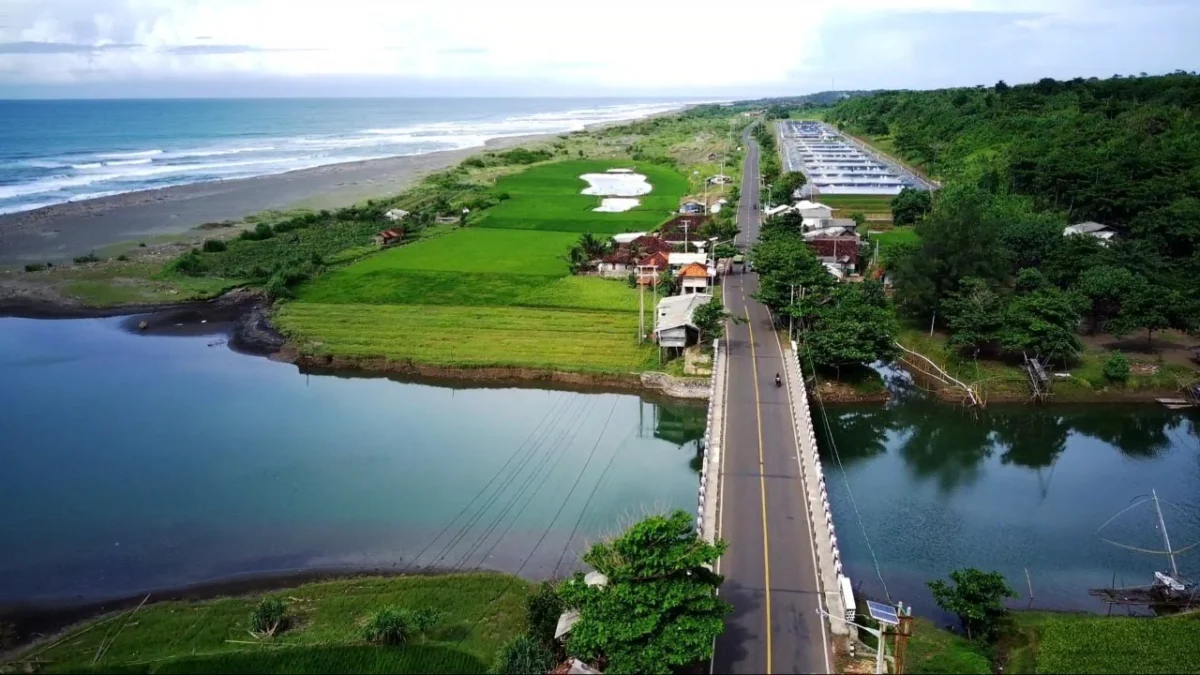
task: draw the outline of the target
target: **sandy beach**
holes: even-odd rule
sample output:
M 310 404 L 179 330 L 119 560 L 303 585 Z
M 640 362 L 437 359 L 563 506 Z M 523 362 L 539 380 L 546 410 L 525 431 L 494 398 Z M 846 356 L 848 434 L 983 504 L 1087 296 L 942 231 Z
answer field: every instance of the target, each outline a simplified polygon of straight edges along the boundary
M 555 137 L 554 133 L 493 139 L 481 147 L 330 165 L 260 177 L 200 183 L 134 192 L 56 205 L 30 211 L 0 215 L 0 266 L 66 260 L 111 244 L 182 233 L 205 223 L 239 219 L 265 210 L 298 208 L 339 208 L 373 197 L 396 194 L 424 175 L 445 168 L 483 150 L 499 149 Z

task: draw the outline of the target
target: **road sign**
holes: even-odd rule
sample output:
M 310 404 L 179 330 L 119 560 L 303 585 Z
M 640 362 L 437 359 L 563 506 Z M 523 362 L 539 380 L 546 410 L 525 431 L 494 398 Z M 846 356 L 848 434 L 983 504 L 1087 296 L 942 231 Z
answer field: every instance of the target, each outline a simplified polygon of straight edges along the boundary
M 879 623 L 895 626 L 899 625 L 899 620 L 897 614 L 896 609 L 888 605 L 868 600 L 867 604 L 870 616 Z

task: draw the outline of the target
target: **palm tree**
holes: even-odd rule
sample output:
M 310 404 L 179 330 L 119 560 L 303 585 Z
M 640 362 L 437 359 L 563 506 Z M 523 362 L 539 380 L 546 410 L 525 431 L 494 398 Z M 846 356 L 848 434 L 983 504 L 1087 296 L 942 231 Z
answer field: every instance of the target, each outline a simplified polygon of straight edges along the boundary
M 609 245 L 608 241 L 597 237 L 590 232 L 587 232 L 580 237 L 578 245 L 589 258 L 593 260 L 601 258 L 609 252 Z

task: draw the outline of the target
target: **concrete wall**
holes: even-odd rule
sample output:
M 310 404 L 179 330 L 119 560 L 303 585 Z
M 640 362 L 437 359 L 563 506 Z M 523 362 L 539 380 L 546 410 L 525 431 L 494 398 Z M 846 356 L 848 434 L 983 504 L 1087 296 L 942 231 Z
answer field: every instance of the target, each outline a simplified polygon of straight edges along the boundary
M 834 616 L 845 617 L 845 603 L 842 596 L 843 567 L 825 484 L 825 478 L 817 448 L 815 432 L 805 384 L 799 362 L 797 344 L 793 342 L 785 357 L 785 371 L 788 383 L 800 462 L 802 483 L 806 494 L 807 509 L 816 548 L 818 574 L 825 611 Z M 836 635 L 849 635 L 849 627 L 843 621 L 830 621 L 830 631 Z

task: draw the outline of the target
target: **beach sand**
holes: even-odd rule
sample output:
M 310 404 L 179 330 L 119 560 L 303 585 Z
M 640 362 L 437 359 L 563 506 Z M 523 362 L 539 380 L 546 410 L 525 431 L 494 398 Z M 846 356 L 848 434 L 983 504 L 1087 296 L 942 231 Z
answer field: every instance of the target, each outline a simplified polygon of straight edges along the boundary
M 0 215 L 0 266 L 67 260 L 118 242 L 132 242 L 183 233 L 205 223 L 239 219 L 263 211 L 305 207 L 317 209 L 342 207 L 374 197 L 395 195 L 424 175 L 448 167 L 478 152 L 504 148 L 556 137 L 555 133 L 492 139 L 485 146 L 425 154 L 337 164 L 260 177 L 200 183 L 134 192 L 52 206 L 25 212 Z

